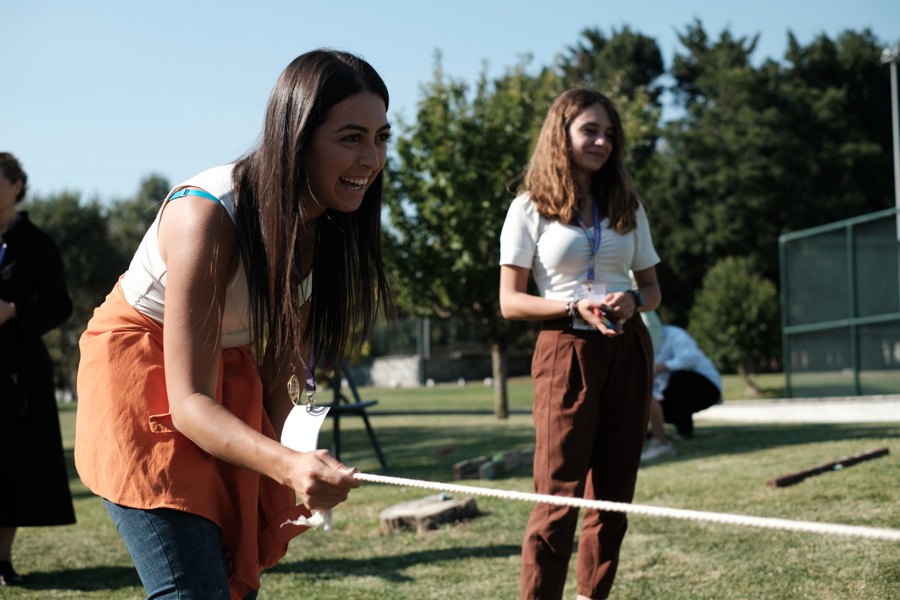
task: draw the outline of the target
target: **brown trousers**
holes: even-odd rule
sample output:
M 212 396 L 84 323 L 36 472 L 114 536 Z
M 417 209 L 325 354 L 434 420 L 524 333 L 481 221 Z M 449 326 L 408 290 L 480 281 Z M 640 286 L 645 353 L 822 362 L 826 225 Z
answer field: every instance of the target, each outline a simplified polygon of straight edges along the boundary
M 538 338 L 532 362 L 532 375 L 535 383 L 533 413 L 536 435 L 534 482 L 536 493 L 620 502 L 632 502 L 647 424 L 651 390 L 653 354 L 649 334 L 638 314 L 625 324 L 623 334 L 610 340 L 598 332 L 573 330 L 565 320 L 546 322 Z M 521 599 L 562 599 L 578 516 L 578 508 L 537 503 L 527 525 L 522 552 Z M 628 524 L 624 513 L 590 510 L 585 510 L 577 551 L 577 593 L 594 598 L 607 598 L 617 569 L 620 548 Z

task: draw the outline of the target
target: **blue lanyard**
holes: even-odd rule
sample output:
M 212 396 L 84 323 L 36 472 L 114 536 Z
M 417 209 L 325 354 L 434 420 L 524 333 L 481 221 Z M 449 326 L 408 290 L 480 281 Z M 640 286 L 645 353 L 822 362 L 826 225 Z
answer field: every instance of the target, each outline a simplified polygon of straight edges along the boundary
M 589 235 L 588 228 L 579 214 L 577 218 L 578 223 L 591 245 L 591 255 L 587 272 L 587 279 L 588 287 L 591 289 L 595 274 L 594 258 L 600 247 L 601 237 L 600 217 L 598 208 L 596 203 L 592 203 L 593 226 L 593 230 Z
M 0 243 L 0 264 L 2 264 L 4 258 L 7 250 L 7 243 L 3 241 L 1 245 Z

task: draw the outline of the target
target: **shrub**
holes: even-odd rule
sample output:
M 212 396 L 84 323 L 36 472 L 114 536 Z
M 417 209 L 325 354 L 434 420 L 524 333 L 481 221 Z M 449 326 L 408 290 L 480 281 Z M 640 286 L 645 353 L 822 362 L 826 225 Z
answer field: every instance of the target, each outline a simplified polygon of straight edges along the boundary
M 752 385 L 750 376 L 761 368 L 778 361 L 780 354 L 779 298 L 774 283 L 754 273 L 752 261 L 745 257 L 726 257 L 714 265 L 704 277 L 702 286 L 690 311 L 688 331 L 722 372 L 739 372 Z

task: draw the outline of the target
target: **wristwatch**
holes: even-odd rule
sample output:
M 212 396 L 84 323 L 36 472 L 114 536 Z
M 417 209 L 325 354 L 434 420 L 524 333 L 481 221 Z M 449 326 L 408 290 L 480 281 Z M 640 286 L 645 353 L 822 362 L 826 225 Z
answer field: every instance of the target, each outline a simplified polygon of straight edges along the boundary
M 632 295 L 636 303 L 635 312 L 639 312 L 643 305 L 643 297 L 639 289 L 629 289 L 625 292 Z

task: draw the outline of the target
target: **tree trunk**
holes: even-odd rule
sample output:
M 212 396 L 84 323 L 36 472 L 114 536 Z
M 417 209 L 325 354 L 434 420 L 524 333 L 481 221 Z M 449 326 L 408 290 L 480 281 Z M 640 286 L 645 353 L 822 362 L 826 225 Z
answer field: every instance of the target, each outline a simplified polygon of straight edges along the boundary
M 745 383 L 745 396 L 748 398 L 753 398 L 760 395 L 762 391 L 752 378 L 752 373 L 747 370 L 743 365 L 738 365 L 738 374 L 741 376 Z
M 508 419 L 507 366 L 506 353 L 501 344 L 495 342 L 491 344 L 491 352 L 494 393 L 494 413 L 497 419 Z

